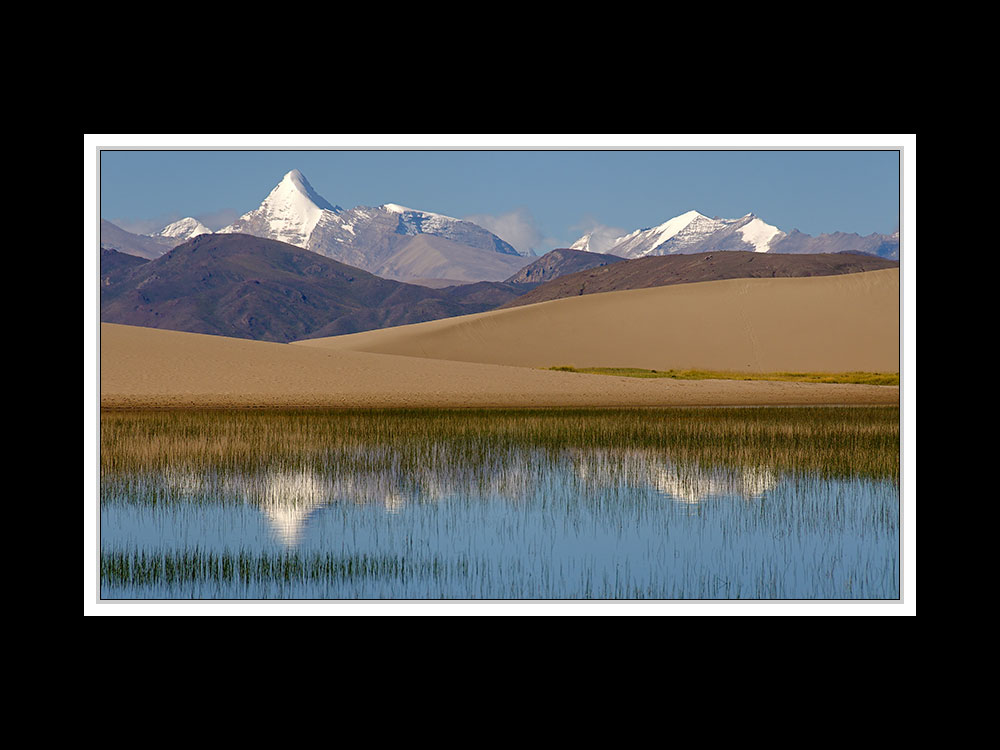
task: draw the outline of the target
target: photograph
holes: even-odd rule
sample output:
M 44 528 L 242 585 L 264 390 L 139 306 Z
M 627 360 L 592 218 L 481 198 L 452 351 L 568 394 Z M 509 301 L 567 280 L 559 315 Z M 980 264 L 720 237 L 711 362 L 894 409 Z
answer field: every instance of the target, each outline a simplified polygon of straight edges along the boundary
M 585 135 L 189 135 L 85 134 L 84 274 L 85 278 L 85 616 L 810 616 L 915 616 L 915 134 Z

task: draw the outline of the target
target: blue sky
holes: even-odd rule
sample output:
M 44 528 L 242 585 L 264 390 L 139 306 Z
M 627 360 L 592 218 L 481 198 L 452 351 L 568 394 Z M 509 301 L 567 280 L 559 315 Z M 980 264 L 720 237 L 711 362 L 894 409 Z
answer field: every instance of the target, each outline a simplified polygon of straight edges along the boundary
M 558 246 L 566 246 L 590 229 L 630 231 L 652 226 L 692 209 L 711 217 L 735 218 L 750 212 L 785 231 L 795 229 L 814 235 L 826 232 L 890 233 L 899 227 L 899 151 L 841 150 L 545 150 L 450 151 L 446 150 L 217 150 L 104 150 L 100 159 L 100 215 L 132 231 L 151 232 L 182 216 L 194 216 L 216 230 L 257 205 L 288 170 L 298 168 L 321 195 L 344 208 L 390 202 L 476 221 L 521 249 L 541 253 Z

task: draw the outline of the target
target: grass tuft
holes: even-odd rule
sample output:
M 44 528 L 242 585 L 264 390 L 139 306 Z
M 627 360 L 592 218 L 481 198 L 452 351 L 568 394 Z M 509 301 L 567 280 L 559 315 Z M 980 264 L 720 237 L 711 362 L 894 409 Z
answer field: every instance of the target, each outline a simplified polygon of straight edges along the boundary
M 633 368 L 617 368 L 603 367 L 581 368 L 563 365 L 546 368 L 556 371 L 643 378 L 666 378 L 688 380 L 720 379 L 725 380 L 801 382 L 810 383 L 836 383 L 896 386 L 900 384 L 899 373 L 847 372 L 834 373 L 822 372 L 786 372 L 746 373 L 734 371 L 718 371 L 694 369 L 680 370 L 676 369 L 664 370 Z

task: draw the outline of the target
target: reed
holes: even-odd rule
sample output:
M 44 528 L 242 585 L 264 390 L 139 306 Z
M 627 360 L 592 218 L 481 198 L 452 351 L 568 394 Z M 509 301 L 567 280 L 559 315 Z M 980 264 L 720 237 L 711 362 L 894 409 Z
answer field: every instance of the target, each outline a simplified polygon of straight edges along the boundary
M 834 477 L 864 477 L 899 480 L 899 409 L 881 407 L 803 407 L 624 409 L 451 409 L 303 411 L 208 410 L 104 411 L 101 416 L 100 461 L 102 480 L 144 473 L 184 470 L 250 474 L 264 470 L 306 470 L 324 473 L 413 473 L 431 468 L 489 476 L 512 455 L 527 450 L 538 451 L 555 461 L 571 450 L 656 451 L 678 464 L 739 468 L 754 467 L 785 473 L 808 473 Z
M 102 552 L 100 563 L 101 583 L 108 588 L 155 586 L 176 586 L 186 582 L 252 585 L 271 583 L 333 582 L 366 579 L 378 580 L 395 579 L 405 583 L 410 578 L 439 578 L 446 573 L 465 575 L 468 565 L 461 562 L 448 564 L 436 559 L 413 560 L 391 555 L 340 555 L 328 553 L 301 553 L 293 549 L 276 552 L 243 550 L 237 551 L 215 551 L 194 548 L 179 550 L 146 550 L 131 549 Z

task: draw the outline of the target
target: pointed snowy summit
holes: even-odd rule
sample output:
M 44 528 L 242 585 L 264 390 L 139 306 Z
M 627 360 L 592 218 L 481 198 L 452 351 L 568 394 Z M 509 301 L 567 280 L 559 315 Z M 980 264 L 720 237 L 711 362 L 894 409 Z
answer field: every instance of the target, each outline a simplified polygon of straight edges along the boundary
M 311 234 L 324 215 L 335 215 L 342 212 L 341 208 L 334 205 L 318 194 L 298 169 L 293 169 L 284 175 L 281 181 L 272 190 L 258 208 L 243 215 L 234 223 L 220 231 L 220 233 L 242 233 L 274 239 L 301 247 L 307 247 Z
M 318 208 L 333 211 L 341 211 L 339 207 L 335 206 L 318 194 L 305 177 L 298 169 L 293 169 L 285 174 L 278 186 L 272 191 L 272 195 L 279 192 L 284 195 L 292 193 L 297 193 L 303 196 L 311 202 Z

